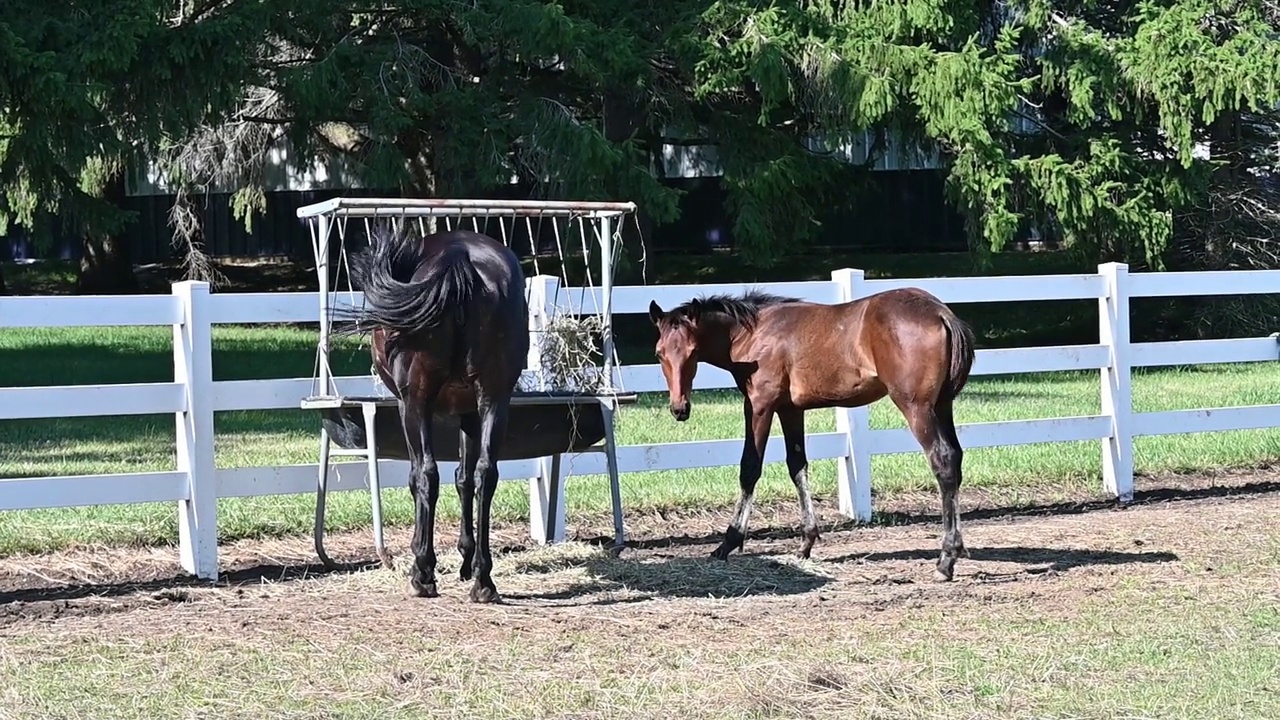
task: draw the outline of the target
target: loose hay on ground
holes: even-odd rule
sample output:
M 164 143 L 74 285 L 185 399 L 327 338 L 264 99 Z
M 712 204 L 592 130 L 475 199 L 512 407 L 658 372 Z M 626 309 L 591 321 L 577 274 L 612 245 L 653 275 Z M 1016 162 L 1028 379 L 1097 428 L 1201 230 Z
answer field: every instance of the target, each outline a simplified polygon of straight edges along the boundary
M 517 553 L 497 554 L 492 574 L 502 596 L 513 601 L 542 600 L 579 600 L 603 594 L 614 600 L 649 598 L 730 598 L 751 595 L 798 595 L 823 586 L 834 578 L 833 571 L 816 562 L 799 560 L 789 555 L 741 555 L 729 562 L 713 561 L 703 557 L 668 556 L 659 554 L 638 556 L 633 551 L 618 558 L 599 546 L 581 542 L 570 542 L 549 546 L 541 546 Z M 370 590 L 387 591 L 406 582 L 413 557 L 404 554 L 395 560 L 395 573 L 359 573 L 352 581 L 368 585 Z M 437 575 L 441 578 L 457 577 L 461 559 L 452 553 L 438 559 Z

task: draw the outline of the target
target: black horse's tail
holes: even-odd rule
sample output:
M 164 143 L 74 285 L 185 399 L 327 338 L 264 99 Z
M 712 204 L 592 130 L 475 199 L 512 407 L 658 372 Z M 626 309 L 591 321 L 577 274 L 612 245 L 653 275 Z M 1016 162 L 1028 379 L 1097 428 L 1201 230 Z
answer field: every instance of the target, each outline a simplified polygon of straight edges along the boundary
M 960 393 L 967 383 L 975 356 L 975 339 L 971 328 L 962 320 L 948 309 L 942 313 L 942 321 L 949 337 L 949 353 L 950 357 L 947 382 L 943 390 L 944 394 L 953 399 Z
M 457 326 L 466 325 L 467 315 L 479 281 L 478 273 L 465 247 L 451 244 L 434 256 L 421 240 L 398 235 L 371 237 L 372 249 L 350 258 L 352 284 L 364 292 L 364 307 L 352 311 L 348 319 L 356 324 L 347 332 L 360 332 L 373 326 L 387 328 L 395 345 L 401 345 L 408 337 L 441 327 L 449 318 Z M 429 268 L 419 281 L 412 278 L 424 264 Z

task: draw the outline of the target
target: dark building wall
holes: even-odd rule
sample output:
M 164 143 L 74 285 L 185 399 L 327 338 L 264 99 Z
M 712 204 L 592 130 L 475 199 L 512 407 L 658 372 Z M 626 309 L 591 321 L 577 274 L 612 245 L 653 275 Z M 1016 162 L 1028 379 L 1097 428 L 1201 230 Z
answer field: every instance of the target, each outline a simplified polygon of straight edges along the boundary
M 822 218 L 824 228 L 818 245 L 878 252 L 928 252 L 961 251 L 966 248 L 962 220 L 946 201 L 943 175 L 936 170 L 875 172 L 851 208 L 833 212 Z M 366 190 L 316 190 L 267 193 L 267 212 L 254 216 L 252 233 L 232 216 L 229 193 L 202 195 L 195 200 L 201 213 L 206 251 L 217 257 L 285 256 L 306 262 L 313 255 L 307 225 L 295 215 L 299 207 L 338 196 L 378 196 L 390 193 Z M 732 218 L 727 216 L 719 177 L 669 180 L 671 185 L 685 190 L 681 216 L 676 222 L 654 227 L 646 238 L 650 251 L 700 253 L 734 245 Z M 175 257 L 167 218 L 174 199 L 172 195 L 130 196 L 128 208 L 139 214 L 133 230 L 132 258 L 139 264 L 162 262 Z M 0 261 L 24 257 L 77 259 L 80 249 L 77 239 L 55 229 L 53 242 L 38 248 L 18 227 L 0 238 Z M 539 233 L 541 249 L 553 252 L 556 240 L 548 228 Z M 488 197 L 516 198 L 525 196 L 519 186 Z M 523 254 L 529 246 L 523 225 L 514 245 Z M 363 239 L 357 227 L 348 241 Z

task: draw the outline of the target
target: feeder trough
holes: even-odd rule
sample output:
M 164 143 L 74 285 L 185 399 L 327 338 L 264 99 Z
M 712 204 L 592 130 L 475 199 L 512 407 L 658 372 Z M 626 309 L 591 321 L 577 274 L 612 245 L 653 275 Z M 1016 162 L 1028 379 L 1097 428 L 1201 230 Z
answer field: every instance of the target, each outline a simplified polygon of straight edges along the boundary
M 558 454 L 583 452 L 605 439 L 605 419 L 600 399 L 593 395 L 538 392 L 517 394 L 512 398 L 506 435 L 500 449 L 498 460 L 528 459 Z M 358 403 L 320 409 L 323 428 L 336 446 L 348 450 L 366 449 L 366 435 L 362 408 Z M 398 404 L 389 398 L 387 402 L 378 404 L 375 417 L 376 457 L 383 459 L 409 460 Z M 436 461 L 459 461 L 460 420 L 455 415 L 435 414 L 432 421 L 432 447 Z M 632 393 L 613 395 L 620 404 L 635 404 L 637 396 Z

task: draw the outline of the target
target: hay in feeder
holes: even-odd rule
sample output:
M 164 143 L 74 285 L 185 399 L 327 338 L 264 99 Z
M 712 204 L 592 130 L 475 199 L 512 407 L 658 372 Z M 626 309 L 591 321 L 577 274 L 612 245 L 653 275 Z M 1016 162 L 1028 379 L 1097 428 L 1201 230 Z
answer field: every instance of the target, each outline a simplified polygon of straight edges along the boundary
M 603 392 L 606 388 L 606 380 L 601 365 L 602 354 L 600 341 L 603 329 L 603 321 L 599 316 L 589 315 L 580 317 L 565 314 L 556 316 L 537 332 L 536 339 L 541 349 L 541 368 L 533 368 L 540 376 L 535 382 L 541 383 L 541 390 L 564 391 L 591 394 Z

